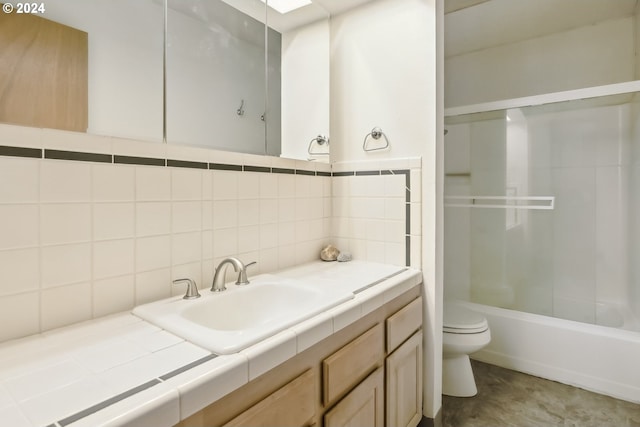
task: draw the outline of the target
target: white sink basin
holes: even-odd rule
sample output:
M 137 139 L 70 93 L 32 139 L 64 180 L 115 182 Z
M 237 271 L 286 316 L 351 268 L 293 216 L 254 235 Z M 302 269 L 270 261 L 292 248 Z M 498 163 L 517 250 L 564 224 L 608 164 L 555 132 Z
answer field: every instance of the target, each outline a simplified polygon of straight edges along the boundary
M 192 300 L 185 300 L 180 296 L 139 306 L 132 310 L 134 314 L 168 331 L 217 354 L 228 354 L 235 353 L 302 321 L 352 298 L 354 294 L 312 286 L 271 275 L 261 275 L 252 279 L 250 285 L 242 286 L 227 284 L 227 291 L 216 293 L 201 289 L 202 298 Z

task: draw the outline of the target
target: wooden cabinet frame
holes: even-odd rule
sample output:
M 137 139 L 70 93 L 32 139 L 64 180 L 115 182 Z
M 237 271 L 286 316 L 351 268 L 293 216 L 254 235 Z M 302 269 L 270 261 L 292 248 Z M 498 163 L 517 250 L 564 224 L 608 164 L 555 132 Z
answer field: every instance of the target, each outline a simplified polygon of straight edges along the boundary
M 348 397 L 365 382 L 357 383 L 365 377 L 369 379 L 370 372 L 381 372 L 384 392 L 384 369 L 386 353 L 384 349 L 385 345 L 385 321 L 420 296 L 422 285 L 417 285 L 404 293 L 343 329 L 335 333 L 285 362 L 218 400 L 179 423 L 178 427 L 203 427 L 222 426 L 249 410 L 306 372 L 310 372 L 315 390 L 313 417 L 305 424 L 319 426 L 323 425 L 325 415 L 345 399 L 357 399 Z M 337 360 L 331 357 L 341 350 L 352 344 L 356 346 L 362 342 L 370 342 L 371 336 L 375 336 L 379 342 L 371 345 L 382 348 L 380 352 L 370 351 L 373 355 L 366 364 L 374 366 L 362 375 L 356 375 L 355 383 L 342 386 L 340 392 L 326 403 L 322 397 L 324 393 L 323 386 L 324 379 L 323 368 L 323 360 Z M 382 400 L 383 404 L 374 407 L 377 411 L 385 405 L 384 393 L 376 397 Z M 367 393 L 361 390 L 367 388 L 366 384 L 358 393 Z M 380 423 L 384 423 L 383 415 Z

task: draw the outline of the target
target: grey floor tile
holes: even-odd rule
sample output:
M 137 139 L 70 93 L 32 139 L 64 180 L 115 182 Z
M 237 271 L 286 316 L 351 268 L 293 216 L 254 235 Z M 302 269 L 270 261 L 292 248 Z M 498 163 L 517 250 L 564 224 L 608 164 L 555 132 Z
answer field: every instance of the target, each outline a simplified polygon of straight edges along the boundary
M 472 360 L 479 395 L 472 398 L 459 398 L 443 396 L 443 427 L 610 427 L 640 427 L 640 405 L 619 400 L 566 385 Z

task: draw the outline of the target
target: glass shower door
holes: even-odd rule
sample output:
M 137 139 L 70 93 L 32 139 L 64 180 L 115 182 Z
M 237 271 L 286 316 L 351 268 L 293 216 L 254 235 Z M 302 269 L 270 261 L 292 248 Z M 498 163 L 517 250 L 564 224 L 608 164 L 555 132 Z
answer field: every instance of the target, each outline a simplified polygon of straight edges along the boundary
M 628 235 L 629 230 L 628 205 L 630 182 L 629 158 L 634 117 L 633 93 L 589 99 L 447 117 L 445 143 L 445 296 L 501 307 L 590 323 L 610 323 L 604 306 L 625 303 L 629 292 Z

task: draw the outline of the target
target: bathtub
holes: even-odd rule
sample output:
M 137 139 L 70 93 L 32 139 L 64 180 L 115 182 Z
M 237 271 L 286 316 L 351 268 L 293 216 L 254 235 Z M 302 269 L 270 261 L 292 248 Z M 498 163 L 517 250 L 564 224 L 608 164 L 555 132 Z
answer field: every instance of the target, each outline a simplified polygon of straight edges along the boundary
M 491 328 L 492 341 L 486 348 L 472 355 L 473 359 L 556 381 L 636 403 L 640 403 L 640 332 L 612 328 L 560 319 L 467 302 L 462 304 L 485 315 Z

